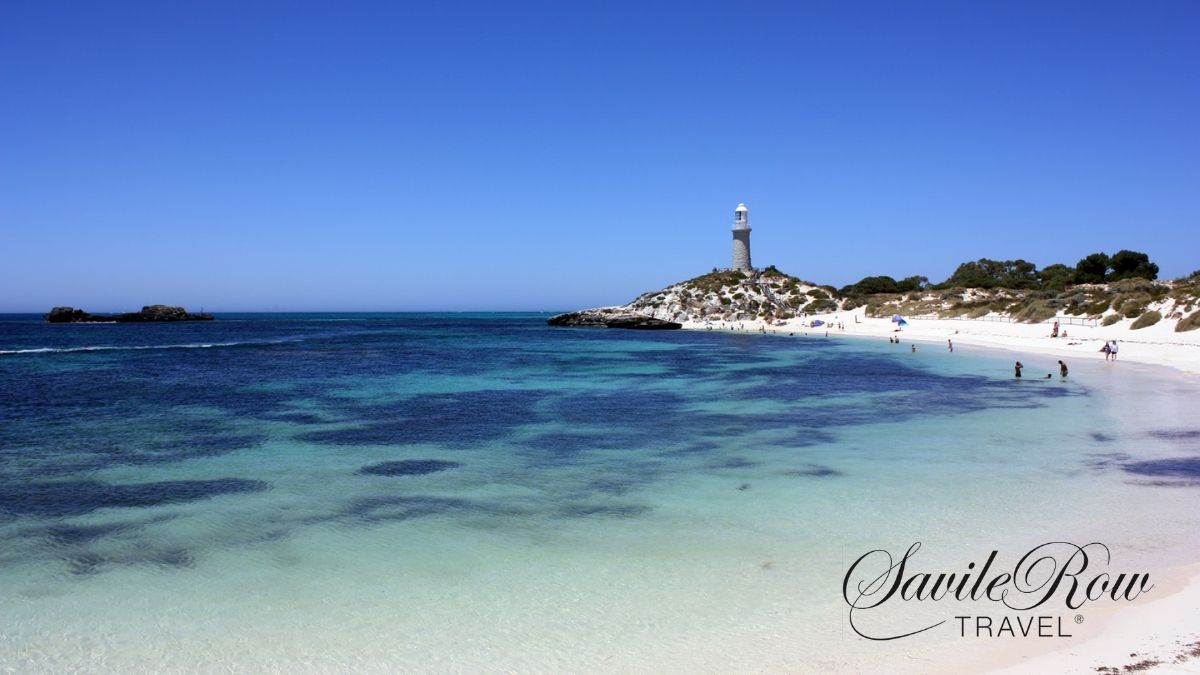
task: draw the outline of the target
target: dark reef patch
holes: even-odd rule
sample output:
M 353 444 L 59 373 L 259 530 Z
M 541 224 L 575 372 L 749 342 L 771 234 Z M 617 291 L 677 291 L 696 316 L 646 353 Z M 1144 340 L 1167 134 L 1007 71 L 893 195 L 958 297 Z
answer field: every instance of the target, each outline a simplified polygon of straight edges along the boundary
M 1160 439 L 1169 440 L 1193 440 L 1200 439 L 1200 430 L 1160 430 L 1149 433 L 1152 436 Z
M 1098 432 L 1091 432 L 1090 436 L 1094 441 L 1101 442 L 1111 442 L 1116 439 L 1112 436 Z
M 138 508 L 201 500 L 221 495 L 261 491 L 269 488 L 269 484 L 261 481 L 229 478 L 210 480 L 174 481 L 128 484 L 112 484 L 91 480 L 38 483 L 0 483 L 0 513 L 49 517 L 60 517 L 81 515 L 103 508 Z
M 400 460 L 380 463 L 363 467 L 358 470 L 358 474 L 367 475 L 390 476 L 407 476 L 428 474 L 443 471 L 462 466 L 458 462 L 438 460 Z
M 1122 465 L 1123 470 L 1129 473 L 1141 476 L 1169 478 L 1200 479 L 1200 457 L 1179 457 L 1163 459 L 1127 462 Z
M 833 477 L 845 475 L 844 473 L 830 467 L 815 464 L 805 468 L 786 471 L 782 473 L 787 476 L 798 477 Z

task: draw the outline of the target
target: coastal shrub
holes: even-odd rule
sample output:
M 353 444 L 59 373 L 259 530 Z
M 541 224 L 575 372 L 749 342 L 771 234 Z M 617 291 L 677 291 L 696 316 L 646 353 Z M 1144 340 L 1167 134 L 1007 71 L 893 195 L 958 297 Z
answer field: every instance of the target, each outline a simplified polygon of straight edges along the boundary
M 967 314 L 968 318 L 975 319 L 988 315 L 991 311 L 987 305 L 971 308 Z
M 1151 310 L 1145 312 L 1138 317 L 1131 326 L 1131 330 L 1135 330 L 1151 326 L 1159 322 L 1163 318 L 1160 312 Z
M 1109 291 L 1118 293 L 1149 292 L 1161 286 L 1160 284 L 1141 278 L 1129 278 L 1110 282 L 1108 286 Z
M 1075 315 L 1088 313 L 1086 308 L 1089 303 L 1089 296 L 1083 293 L 1074 293 L 1064 298 L 1065 305 L 1063 309 L 1065 314 Z
M 714 272 L 691 279 L 685 283 L 701 291 L 708 292 L 717 292 L 722 288 L 728 286 L 735 286 L 741 283 L 747 278 L 745 274 L 736 270 L 727 270 Z
M 1101 326 L 1109 326 L 1114 324 L 1118 322 L 1123 318 L 1121 314 L 1112 314 L 1105 317 L 1101 322 Z
M 808 290 L 806 294 L 811 298 L 818 299 L 829 298 L 830 296 L 828 292 L 819 288 L 813 288 Z
M 1130 298 L 1120 302 L 1119 306 L 1113 308 L 1127 318 L 1136 318 L 1146 311 L 1146 305 L 1149 299 L 1145 297 L 1138 296 Z
M 827 298 L 823 299 L 815 299 L 803 308 L 806 313 L 824 313 L 836 311 L 838 307 L 837 303 L 830 299 Z
M 1084 305 L 1083 310 L 1083 314 L 1091 315 L 1102 314 L 1109 308 L 1112 301 L 1109 297 L 1104 297 Z
M 1176 325 L 1175 330 L 1177 332 L 1186 332 L 1200 328 L 1200 311 L 1196 311 L 1183 319 Z
M 1014 319 L 1026 323 L 1039 323 L 1054 317 L 1057 313 L 1056 309 L 1043 300 L 1034 300 L 1018 311 L 1013 316 Z

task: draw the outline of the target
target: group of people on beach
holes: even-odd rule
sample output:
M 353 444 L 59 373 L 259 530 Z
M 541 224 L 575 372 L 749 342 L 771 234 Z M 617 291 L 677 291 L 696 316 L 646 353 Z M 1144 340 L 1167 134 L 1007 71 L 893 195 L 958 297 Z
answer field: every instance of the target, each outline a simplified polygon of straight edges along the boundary
M 1115 339 L 1110 342 L 1106 341 L 1104 345 L 1101 347 L 1100 351 L 1105 354 L 1106 361 L 1111 360 L 1115 361 L 1119 350 L 1118 342 Z

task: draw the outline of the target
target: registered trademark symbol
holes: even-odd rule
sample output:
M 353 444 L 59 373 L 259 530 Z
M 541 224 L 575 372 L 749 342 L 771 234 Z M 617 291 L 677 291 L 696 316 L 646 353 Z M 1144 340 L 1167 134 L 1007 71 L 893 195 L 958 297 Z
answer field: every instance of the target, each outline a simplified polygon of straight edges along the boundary
M 1075 623 L 1078 624 L 1082 624 L 1084 621 L 1084 617 L 1080 614 L 1076 614 L 1074 618 Z

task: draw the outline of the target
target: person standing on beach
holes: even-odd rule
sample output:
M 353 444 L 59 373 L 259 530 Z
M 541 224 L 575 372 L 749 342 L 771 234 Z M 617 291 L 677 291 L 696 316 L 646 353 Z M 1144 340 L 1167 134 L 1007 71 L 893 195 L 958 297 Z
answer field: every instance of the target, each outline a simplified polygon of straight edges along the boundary
M 1022 373 L 1021 373 L 1023 366 L 1020 361 L 1016 361 L 1014 371 L 1015 369 L 1015 378 L 1022 378 Z
M 1109 351 L 1111 357 L 1114 362 L 1117 357 L 1118 349 L 1119 349 L 1117 341 L 1114 339 L 1111 344 Z
M 1110 344 L 1107 340 L 1099 351 L 1104 352 L 1106 361 L 1110 360 L 1111 352 Z
M 1065 379 L 1068 374 L 1068 368 L 1066 364 L 1061 360 L 1057 360 L 1060 367 L 1060 377 Z

